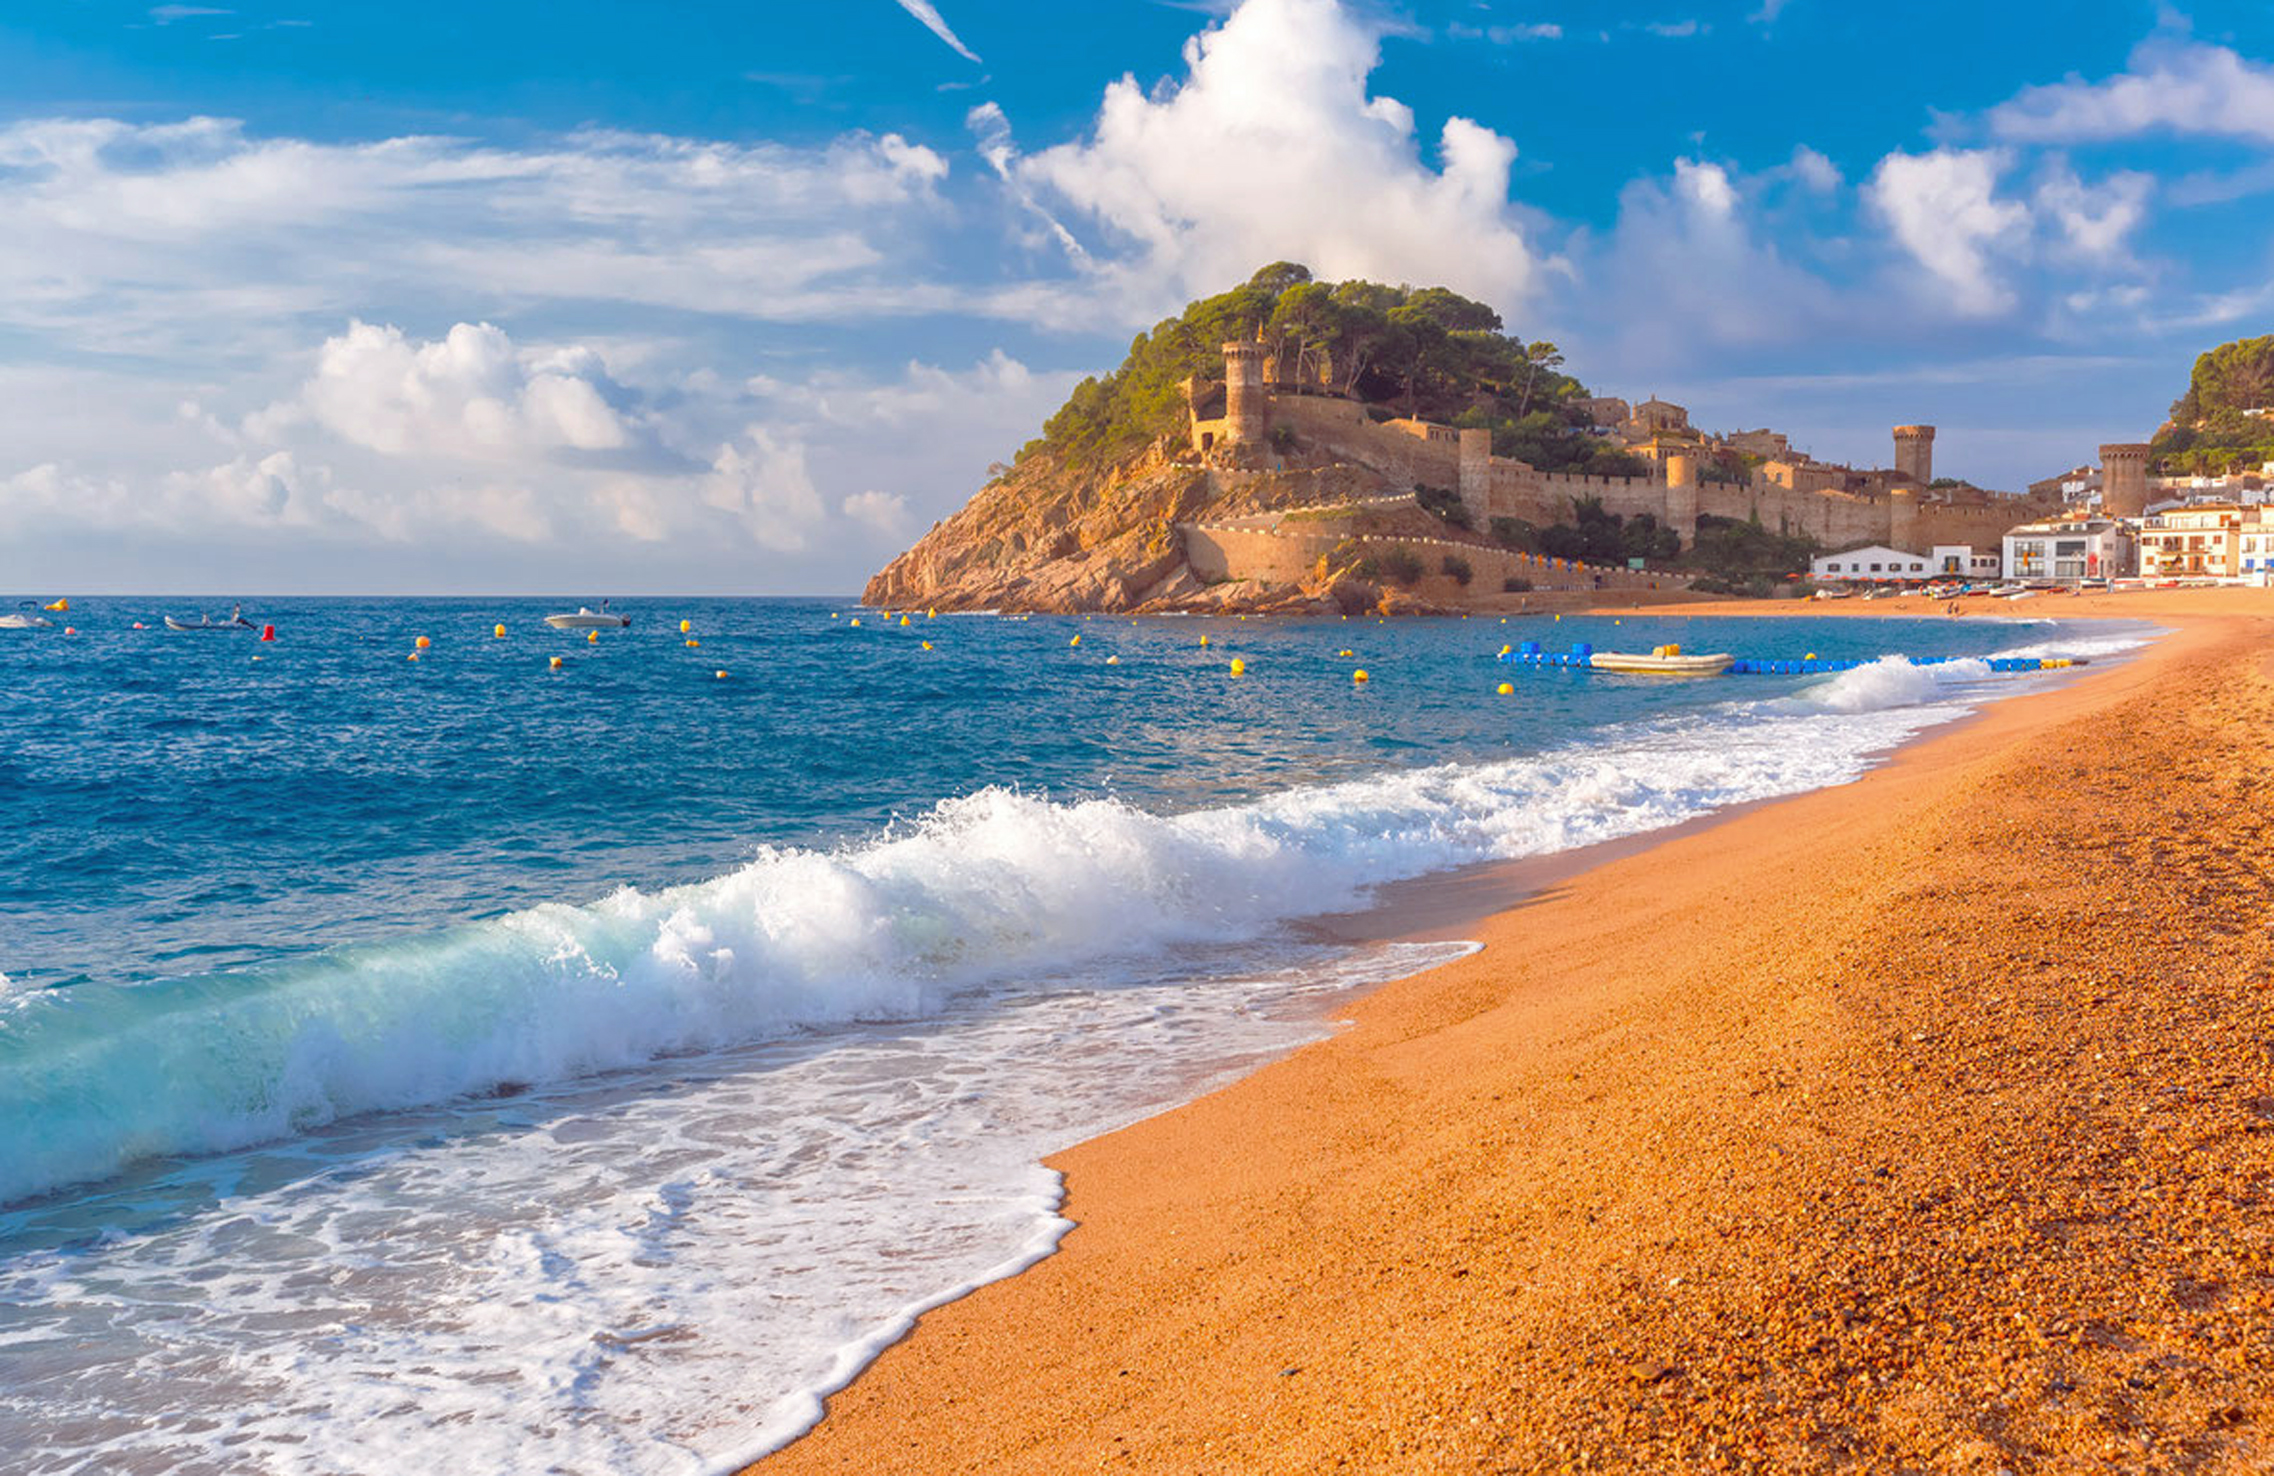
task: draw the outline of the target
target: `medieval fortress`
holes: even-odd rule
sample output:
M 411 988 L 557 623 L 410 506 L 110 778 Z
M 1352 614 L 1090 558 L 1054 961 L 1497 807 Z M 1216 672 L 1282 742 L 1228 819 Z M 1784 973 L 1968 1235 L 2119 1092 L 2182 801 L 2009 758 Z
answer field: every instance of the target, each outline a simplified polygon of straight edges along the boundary
M 1895 426 L 1891 469 L 1860 469 L 1820 462 L 1792 449 L 1786 436 L 1765 429 L 1712 437 L 1693 428 L 1683 407 L 1652 398 L 1635 405 L 1609 398 L 1583 401 L 1598 431 L 1652 465 L 1649 475 L 1612 477 L 1550 472 L 1491 453 L 1491 432 L 1404 418 L 1379 419 L 1363 404 L 1296 381 L 1255 342 L 1225 343 L 1223 380 L 1186 380 L 1191 455 L 1225 470 L 1272 465 L 1280 450 L 1366 466 L 1399 487 L 1430 486 L 1456 491 L 1477 534 L 1487 533 L 1495 518 L 1521 519 L 1540 526 L 1571 521 L 1575 502 L 1595 498 L 1605 511 L 1625 518 L 1646 513 L 1690 543 L 1703 516 L 1756 521 L 1770 529 L 1814 538 L 1830 550 L 1873 543 L 1923 554 L 1938 546 L 1993 548 L 2014 525 L 2062 515 L 2065 503 L 2050 489 L 2016 497 L 1960 485 L 1933 487 L 1934 426 Z M 2148 504 L 2147 445 L 2102 446 L 2104 513 L 2138 518 Z M 1247 578 L 1243 555 L 1197 529 L 1186 529 L 1196 565 Z M 1749 473 L 1741 483 L 1700 474 L 1732 464 L 1740 456 Z M 1306 544 L 1330 533 L 1311 519 Z M 1242 519 L 1252 533 L 1260 519 Z

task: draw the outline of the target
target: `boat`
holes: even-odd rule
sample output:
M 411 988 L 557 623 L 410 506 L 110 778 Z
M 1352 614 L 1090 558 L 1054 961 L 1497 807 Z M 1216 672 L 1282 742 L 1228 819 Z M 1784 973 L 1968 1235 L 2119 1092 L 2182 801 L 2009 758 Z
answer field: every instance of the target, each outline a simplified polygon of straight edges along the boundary
M 51 628 L 54 623 L 36 614 L 12 613 L 0 616 L 0 629 L 26 629 Z
M 630 626 L 629 618 L 608 610 L 604 601 L 600 611 L 580 606 L 575 613 L 552 614 L 544 617 L 544 623 L 556 629 L 578 631 L 624 628 Z
M 241 606 L 233 608 L 230 618 L 224 621 L 216 621 L 201 613 L 196 621 L 185 621 L 172 616 L 163 617 L 167 629 L 175 631 L 248 630 L 255 629 L 252 623 L 242 618 Z
M 1733 663 L 1735 657 L 1731 653 L 1684 654 L 1678 644 L 1657 646 L 1650 654 L 1611 652 L 1595 652 L 1588 660 L 1592 669 L 1618 673 L 1692 677 L 1715 676 L 1724 673 Z

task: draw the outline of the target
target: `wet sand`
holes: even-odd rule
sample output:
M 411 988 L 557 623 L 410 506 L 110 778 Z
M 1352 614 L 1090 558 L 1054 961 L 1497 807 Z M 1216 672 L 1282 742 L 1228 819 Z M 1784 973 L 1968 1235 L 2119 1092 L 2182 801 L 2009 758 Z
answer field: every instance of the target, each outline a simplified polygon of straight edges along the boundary
M 1484 952 L 1377 990 L 1350 1008 L 1352 1027 L 1193 1104 L 1060 1154 L 1076 1227 L 1055 1257 L 934 1312 L 833 1401 L 821 1427 L 760 1465 L 761 1472 L 1672 1470 L 2264 1470 L 2274 1458 L 2274 679 L 2274 593 L 2184 592 L 2027 600 L 2012 614 L 2146 617 L 2177 629 L 2145 655 L 1942 731 L 1856 784 L 1773 803 L 1558 878 L 1504 875 L 1506 909 L 1467 930 Z

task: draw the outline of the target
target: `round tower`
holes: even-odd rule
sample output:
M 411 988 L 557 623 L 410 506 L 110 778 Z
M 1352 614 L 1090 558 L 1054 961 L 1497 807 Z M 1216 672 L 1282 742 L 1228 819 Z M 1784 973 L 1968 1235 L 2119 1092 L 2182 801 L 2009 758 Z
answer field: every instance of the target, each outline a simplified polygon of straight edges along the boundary
M 1900 477 L 1922 488 L 1930 485 L 1933 479 L 1932 462 L 1935 427 L 1930 425 L 1900 425 L 1893 428 L 1894 450 L 1894 468 Z
M 1260 446 L 1266 441 L 1268 406 L 1263 380 L 1263 352 L 1258 344 L 1247 341 L 1232 341 L 1224 344 L 1226 397 L 1225 406 L 1225 442 L 1232 446 Z
M 1912 488 L 1900 486 L 1890 489 L 1888 496 L 1888 547 L 1911 553 L 1923 553 L 1929 551 L 1918 544 L 1917 532 L 1918 497 Z
M 1667 489 L 1664 523 L 1676 532 L 1685 547 L 1694 543 L 1697 526 L 1698 502 L 1698 482 L 1695 456 L 1687 451 L 1669 451 L 1663 458 Z
M 2099 448 L 2102 471 L 2102 514 L 2112 518 L 2137 519 L 2144 516 L 2148 500 L 2147 463 L 2150 447 L 2140 443 L 2103 444 Z

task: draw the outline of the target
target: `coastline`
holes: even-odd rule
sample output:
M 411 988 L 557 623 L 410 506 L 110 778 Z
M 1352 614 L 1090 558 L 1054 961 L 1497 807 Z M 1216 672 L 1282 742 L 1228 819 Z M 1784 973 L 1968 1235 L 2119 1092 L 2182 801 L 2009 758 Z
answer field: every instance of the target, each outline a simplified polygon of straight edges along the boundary
M 2097 716 L 2138 707 L 2177 664 L 2242 684 L 2240 642 L 2274 612 L 2261 591 L 2116 596 L 2091 614 L 2181 620 L 2180 631 L 2131 661 L 1930 734 L 1857 783 L 1778 801 L 1583 867 L 1474 928 L 1484 953 L 1380 988 L 1343 1010 L 1354 1026 L 1189 1105 L 1057 1155 L 1076 1229 L 1035 1268 L 938 1309 L 831 1401 L 824 1423 L 761 1469 L 1056 1470 L 1118 1461 L 1174 1469 L 1420 1469 L 1763 1458 L 2021 1462 L 2085 1448 L 2056 1433 L 2121 1405 L 2131 1427 L 2190 1427 L 2217 1463 L 2249 1448 L 2264 1381 L 2199 1347 L 2205 1328 L 2165 1336 L 2190 1373 L 2104 1394 L 2085 1365 L 2140 1359 L 2141 1330 L 1977 1285 L 1999 1248 L 1974 1247 L 1946 1267 L 1939 1250 L 2020 1213 L 1936 1214 L 1992 1192 L 1966 1169 L 2029 1153 L 1972 1099 L 1987 1091 L 2075 1128 L 2072 1082 L 2008 1061 L 1995 1089 L 1950 1082 L 1941 1044 L 1969 1031 L 1967 1067 L 2000 1053 L 1963 1008 L 1987 1000 L 1950 937 L 2011 962 L 2026 944 L 1969 892 L 2116 907 L 2063 869 L 2017 876 L 2014 835 L 1958 824 L 1962 812 L 2042 822 L 2020 773 L 2108 750 Z M 1990 1001 L 2051 1059 L 2129 1009 L 2061 961 L 2038 960 Z M 2206 1264 L 2179 1281 L 2083 1285 L 2087 1294 L 2164 1290 L 2180 1306 L 2246 1279 Z M 1928 984 L 1914 987 L 1920 899 L 1940 903 Z M 2045 1271 L 2041 1229 L 2002 1249 L 2009 1273 Z M 1901 1186 L 1913 1208 L 1861 1236 Z M 2077 598 L 2013 614 L 2084 618 Z M 1878 1280 L 1926 1266 L 1930 1293 Z M 2046 1375 L 2036 1397 L 2013 1393 L 2055 1361 L 2078 1377 Z M 2089 1007 L 2033 996 L 2089 986 Z M 1829 834 L 1856 875 L 1825 864 Z M 2216 1062 L 2219 1042 L 2193 1039 L 2196 1059 Z M 1911 614 L 1885 600 L 1853 614 Z M 1794 603 L 1795 615 L 1857 602 Z

